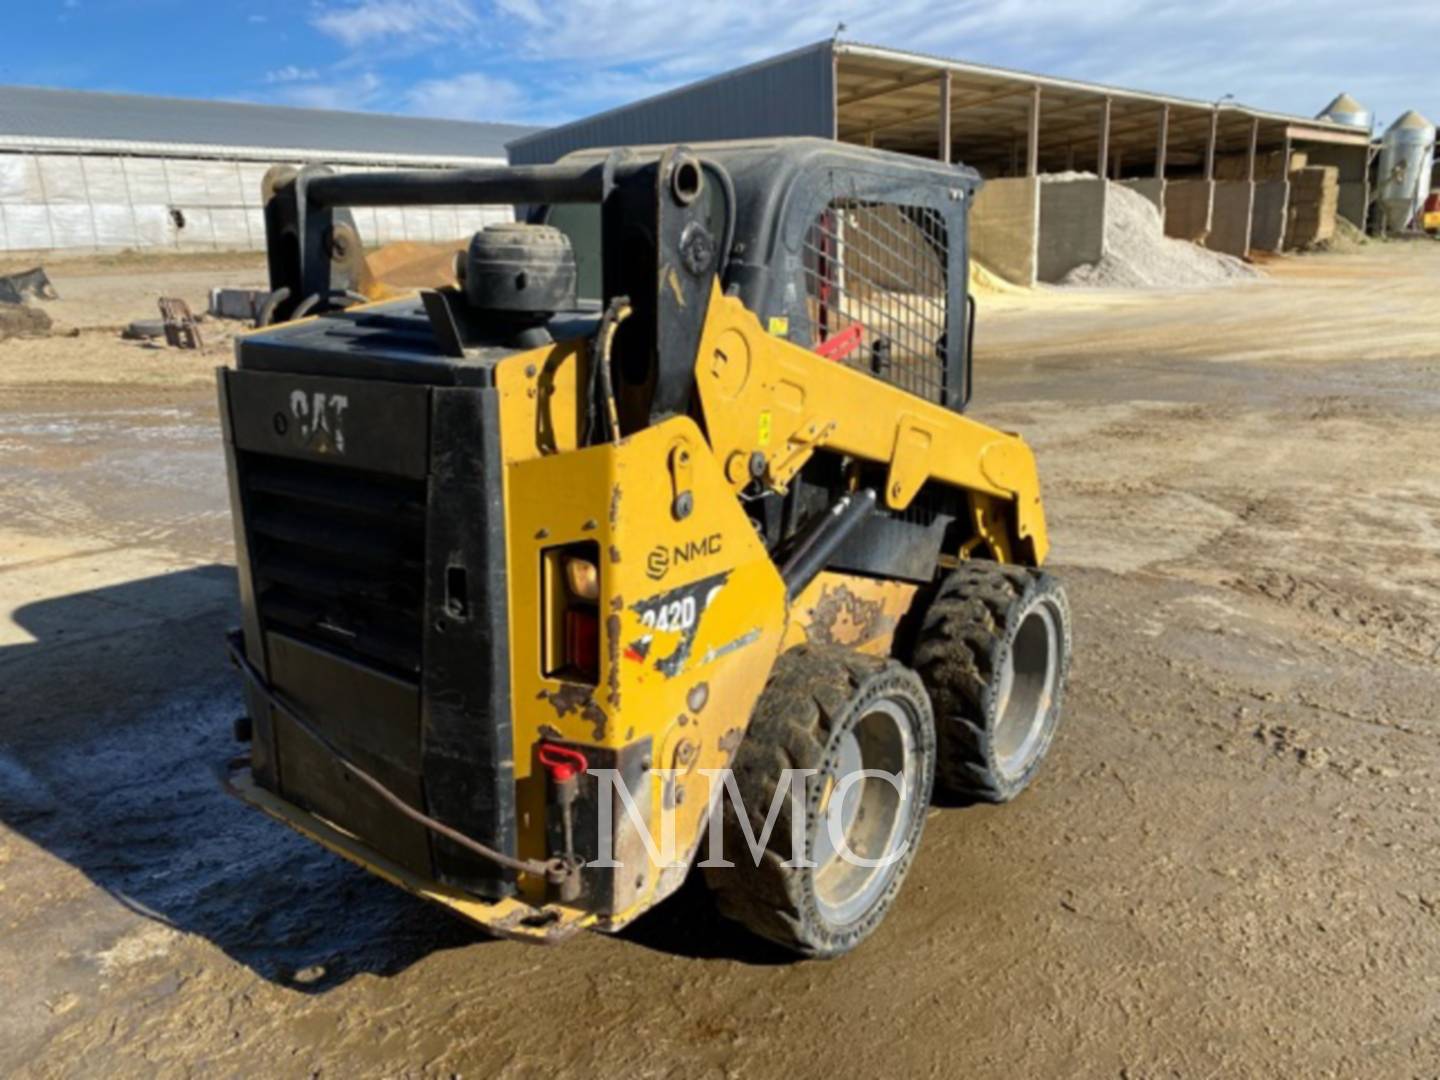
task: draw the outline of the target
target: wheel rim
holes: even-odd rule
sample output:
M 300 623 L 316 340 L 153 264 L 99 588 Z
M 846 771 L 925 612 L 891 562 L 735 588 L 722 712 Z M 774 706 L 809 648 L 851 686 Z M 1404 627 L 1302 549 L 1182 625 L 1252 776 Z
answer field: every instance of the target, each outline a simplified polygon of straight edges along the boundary
M 821 913 L 833 926 L 854 923 L 880 899 L 900 864 L 919 805 L 914 788 L 920 764 L 909 707 L 888 697 L 872 703 L 863 717 L 839 738 L 837 768 L 826 779 L 832 786 L 823 798 L 816 827 L 810 839 L 815 899 Z M 899 775 L 898 786 L 880 777 L 866 777 L 852 783 L 841 798 L 839 785 L 844 777 L 862 769 Z M 868 866 L 855 862 L 853 855 L 882 865 Z
M 1048 735 L 1060 664 L 1059 614 L 1053 602 L 1043 601 L 1025 614 L 1016 633 L 1002 669 L 996 700 L 996 722 L 992 737 L 992 745 L 998 769 L 1009 779 L 1021 778 L 1042 752 Z

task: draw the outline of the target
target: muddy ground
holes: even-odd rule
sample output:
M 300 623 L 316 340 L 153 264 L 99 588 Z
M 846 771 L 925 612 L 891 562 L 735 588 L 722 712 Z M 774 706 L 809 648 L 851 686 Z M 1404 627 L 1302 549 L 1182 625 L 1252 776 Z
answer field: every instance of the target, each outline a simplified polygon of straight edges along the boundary
M 491 940 L 312 847 L 222 796 L 214 776 L 241 702 L 219 642 L 236 617 L 230 536 L 208 369 L 225 354 L 187 358 L 126 345 L 98 329 L 66 341 L 0 343 L 0 1075 L 536 1076 L 1434 1076 L 1440 1073 L 1440 716 L 1440 245 L 1413 244 L 1272 263 L 1268 281 L 1202 292 L 990 298 L 982 305 L 975 416 L 1025 432 L 1040 456 L 1057 570 L 1072 592 L 1077 649 L 1065 725 L 1043 778 L 1012 806 L 934 811 L 913 873 L 891 918 L 857 953 L 834 963 L 792 963 L 721 922 L 692 889 L 617 939 L 588 935 L 554 951 Z

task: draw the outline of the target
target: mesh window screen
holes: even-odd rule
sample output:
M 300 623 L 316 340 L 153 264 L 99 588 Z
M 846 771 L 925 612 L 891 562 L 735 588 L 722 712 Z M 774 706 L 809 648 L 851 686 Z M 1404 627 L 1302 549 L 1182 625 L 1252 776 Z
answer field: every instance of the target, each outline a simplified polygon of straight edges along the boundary
M 806 235 L 804 254 L 806 312 L 812 344 L 822 354 L 935 402 L 945 401 L 948 239 L 944 219 L 933 209 L 889 204 L 837 202 L 819 216 Z

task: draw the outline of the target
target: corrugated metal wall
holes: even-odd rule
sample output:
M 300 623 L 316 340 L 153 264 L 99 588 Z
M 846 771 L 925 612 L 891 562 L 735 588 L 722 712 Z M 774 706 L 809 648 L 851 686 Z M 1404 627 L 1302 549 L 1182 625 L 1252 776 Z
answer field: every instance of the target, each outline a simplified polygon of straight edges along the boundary
M 0 152 L 0 250 L 178 249 L 182 250 L 263 249 L 266 243 L 260 199 L 261 181 L 272 162 L 188 158 Z M 512 220 L 513 211 L 508 207 L 445 207 L 384 210 L 357 208 L 353 215 L 365 242 L 444 241 L 460 238 L 493 222 Z M 353 166 L 336 171 L 370 171 L 370 166 Z
M 573 150 L 602 146 L 637 145 L 793 135 L 834 136 L 834 72 L 832 52 L 828 42 L 743 68 L 687 88 L 511 142 L 508 148 L 512 164 L 552 163 Z

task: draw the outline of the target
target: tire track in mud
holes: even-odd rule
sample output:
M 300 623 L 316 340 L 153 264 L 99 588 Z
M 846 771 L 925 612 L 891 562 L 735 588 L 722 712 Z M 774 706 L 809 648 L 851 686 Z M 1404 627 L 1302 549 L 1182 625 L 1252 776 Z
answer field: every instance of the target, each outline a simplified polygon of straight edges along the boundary
M 1301 398 L 1277 410 L 1234 410 L 1215 405 L 1143 405 L 1048 447 L 1050 454 L 1065 446 L 1072 454 L 1057 483 L 1047 484 L 1060 556 L 1112 569 L 1152 571 L 1210 584 L 1287 607 L 1310 618 L 1318 631 L 1361 647 L 1369 640 L 1412 662 L 1432 662 L 1440 653 L 1440 577 L 1428 569 L 1440 544 L 1440 476 L 1385 470 L 1418 434 L 1391 405 L 1324 393 Z M 1254 444 L 1261 430 L 1270 462 L 1248 451 L 1242 465 L 1256 480 L 1251 487 L 1234 487 L 1233 474 L 1217 485 L 1214 464 L 1217 446 Z M 1116 461 L 1115 451 L 1096 447 L 1103 442 L 1135 445 L 1122 476 L 1085 476 L 1085 458 Z M 1348 447 L 1346 456 L 1329 454 L 1331 443 Z M 1084 543 L 1080 550 L 1062 538 L 1078 534 Z

